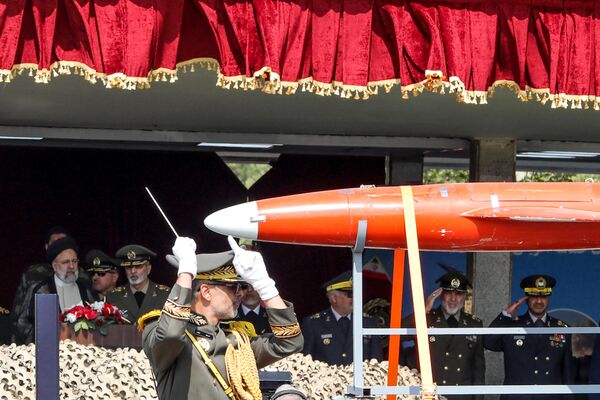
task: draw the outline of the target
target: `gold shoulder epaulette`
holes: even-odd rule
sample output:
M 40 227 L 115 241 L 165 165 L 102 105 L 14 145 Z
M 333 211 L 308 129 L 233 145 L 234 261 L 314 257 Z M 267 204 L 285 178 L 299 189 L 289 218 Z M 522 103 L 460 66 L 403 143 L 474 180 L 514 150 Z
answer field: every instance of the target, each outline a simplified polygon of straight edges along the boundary
M 242 332 L 246 333 L 249 337 L 255 337 L 257 336 L 254 325 L 250 322 L 246 321 L 240 321 L 236 320 L 232 321 L 221 322 L 221 327 L 224 331 L 229 332 L 233 331 Z
M 310 316 L 310 319 L 317 319 L 321 317 L 321 313 L 319 312 L 317 313 L 316 313 Z
M 124 289 L 125 291 L 125 286 L 120 286 L 115 288 L 110 292 L 113 293 L 118 293 L 123 291 Z
M 165 291 L 170 291 L 171 289 L 171 288 L 165 285 L 159 284 L 156 285 L 157 289 Z
M 141 333 L 142 332 L 147 324 L 161 317 L 161 310 L 155 309 L 146 313 L 139 318 L 138 319 L 138 329 Z
M 569 325 L 564 322 L 560 320 L 558 320 L 557 323 L 559 326 L 568 327 L 568 326 Z
M 482 322 L 482 320 L 475 315 L 473 314 L 466 314 L 468 315 L 472 318 L 471 319 L 478 322 Z
M 6 315 L 10 314 L 10 310 L 9 310 L 5 308 L 0 306 L 0 315 Z

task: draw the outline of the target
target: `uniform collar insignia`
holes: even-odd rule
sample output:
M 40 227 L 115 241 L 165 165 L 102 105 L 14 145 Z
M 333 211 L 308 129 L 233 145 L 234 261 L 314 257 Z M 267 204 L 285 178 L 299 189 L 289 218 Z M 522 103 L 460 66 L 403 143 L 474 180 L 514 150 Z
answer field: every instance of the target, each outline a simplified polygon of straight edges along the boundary
M 195 312 L 190 312 L 189 319 L 190 322 L 195 325 L 199 326 L 203 326 L 208 325 L 208 321 L 206 319 L 203 315 L 194 313 Z

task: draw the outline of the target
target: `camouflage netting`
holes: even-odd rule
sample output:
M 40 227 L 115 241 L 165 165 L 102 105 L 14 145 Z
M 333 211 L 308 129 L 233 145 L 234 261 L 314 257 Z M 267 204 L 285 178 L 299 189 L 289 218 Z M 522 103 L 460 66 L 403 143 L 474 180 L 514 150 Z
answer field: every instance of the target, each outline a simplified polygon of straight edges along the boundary
M 306 393 L 309 399 L 330 399 L 344 394 L 348 385 L 352 383 L 353 373 L 352 365 L 344 366 L 332 366 L 319 361 L 314 361 L 311 357 L 300 354 L 295 354 L 285 359 L 268 366 L 265 370 L 291 371 L 294 386 Z M 363 373 L 365 386 L 387 386 L 387 377 L 388 363 L 372 360 L 363 362 Z M 420 386 L 420 378 L 416 370 L 411 370 L 406 367 L 399 367 L 398 380 L 399 385 L 406 386 Z M 416 399 L 416 396 L 398 396 L 398 399 Z M 381 395 L 381 399 L 386 397 Z
M 71 341 L 65 341 L 60 343 L 60 399 L 157 399 L 156 393 L 149 363 L 143 352 L 131 349 L 120 349 L 112 350 L 99 347 L 79 345 Z M 348 384 L 352 382 L 352 366 L 338 367 L 312 360 L 311 357 L 295 354 L 268 367 L 268 370 L 291 371 L 294 385 L 307 394 L 309 399 L 329 399 L 343 394 Z M 21 346 L 0 346 L 0 400 L 35 400 L 35 345 Z M 372 361 L 364 363 L 364 381 L 367 386 L 385 385 L 387 374 L 387 362 L 379 363 Z M 399 385 L 419 386 L 420 381 L 416 371 L 400 366 L 399 373 Z M 399 396 L 399 398 L 414 398 L 414 396 Z

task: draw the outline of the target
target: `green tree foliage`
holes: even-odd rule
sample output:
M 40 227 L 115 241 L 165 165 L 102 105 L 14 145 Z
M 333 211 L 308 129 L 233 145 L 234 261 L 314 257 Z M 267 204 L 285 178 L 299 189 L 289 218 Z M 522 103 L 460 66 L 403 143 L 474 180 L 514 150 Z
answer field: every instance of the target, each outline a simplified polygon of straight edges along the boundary
M 461 169 L 428 169 L 424 171 L 423 178 L 423 183 L 427 184 L 444 183 L 463 183 L 469 181 L 469 171 Z
M 586 174 L 562 172 L 521 171 L 517 172 L 517 182 L 583 182 L 591 180 L 595 182 L 600 182 L 600 175 L 592 174 Z M 425 184 L 446 183 L 460 183 L 469 181 L 469 171 L 461 169 L 429 169 L 424 171 L 423 181 Z
M 548 172 L 530 171 L 528 172 L 523 172 L 519 174 L 518 179 L 519 181 L 528 182 L 583 182 L 587 180 L 591 180 L 597 183 L 599 175 L 590 174 L 582 174 L 559 172 Z
M 267 164 L 239 163 L 227 163 L 228 167 L 231 169 L 246 188 L 249 188 L 269 170 L 271 169 L 271 166 Z

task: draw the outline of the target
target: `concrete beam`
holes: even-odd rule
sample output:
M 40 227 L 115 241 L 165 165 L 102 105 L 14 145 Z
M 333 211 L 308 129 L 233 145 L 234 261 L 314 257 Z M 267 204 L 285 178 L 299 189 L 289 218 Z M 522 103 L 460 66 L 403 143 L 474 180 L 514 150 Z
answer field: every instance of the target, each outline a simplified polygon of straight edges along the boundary
M 505 307 L 510 304 L 511 296 L 511 286 L 512 260 L 511 253 L 499 252 L 495 253 L 470 253 L 468 271 L 473 283 L 473 299 L 474 313 L 484 321 L 484 325 L 488 325 L 498 314 Z M 472 141 L 471 148 L 470 179 L 475 182 L 493 182 L 514 181 L 516 169 L 516 142 L 512 139 L 481 139 Z M 501 353 L 486 352 L 486 384 L 501 384 L 504 378 L 503 357 Z M 488 399 L 497 399 L 498 395 L 489 395 Z

